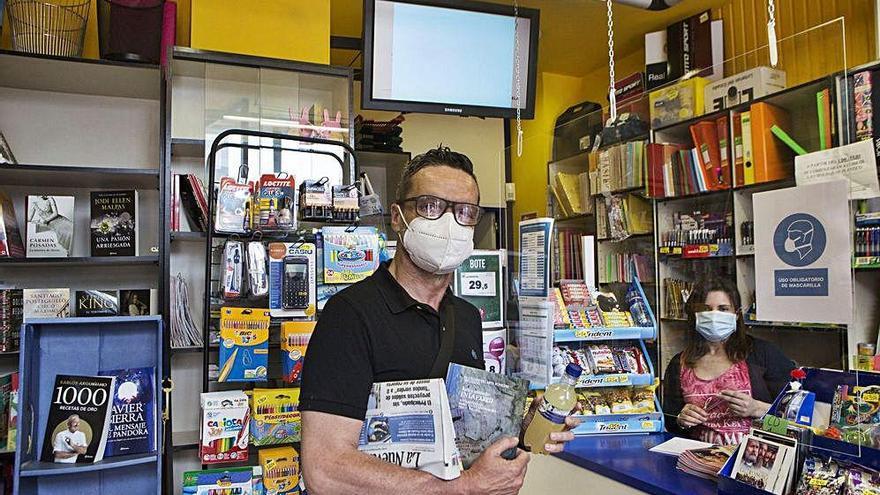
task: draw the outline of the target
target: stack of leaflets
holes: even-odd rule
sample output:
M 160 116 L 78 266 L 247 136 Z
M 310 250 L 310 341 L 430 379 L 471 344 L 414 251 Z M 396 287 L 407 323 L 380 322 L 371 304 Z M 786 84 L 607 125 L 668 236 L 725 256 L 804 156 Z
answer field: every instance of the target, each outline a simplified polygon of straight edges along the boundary
M 737 480 L 773 494 L 780 495 L 791 492 L 796 480 L 798 445 L 797 439 L 771 433 L 753 428 L 750 434 L 744 438 L 739 448 L 731 477 Z
M 677 469 L 692 475 L 713 480 L 717 480 L 719 472 L 735 450 L 735 446 L 713 446 L 705 448 L 687 450 L 678 457 Z
M 443 379 L 418 380 L 374 383 L 368 401 L 367 410 L 359 441 L 359 450 L 402 467 L 426 471 L 439 478 L 446 480 L 458 478 L 462 470 L 461 458 L 455 443 L 455 434 L 445 387 Z

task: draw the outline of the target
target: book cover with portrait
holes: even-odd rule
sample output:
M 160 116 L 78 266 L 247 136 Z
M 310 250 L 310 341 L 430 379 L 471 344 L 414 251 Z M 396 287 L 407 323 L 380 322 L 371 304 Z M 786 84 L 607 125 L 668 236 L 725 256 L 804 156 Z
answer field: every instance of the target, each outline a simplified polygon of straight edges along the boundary
M 154 376 L 155 367 L 136 368 L 100 371 L 99 375 L 115 377 L 115 386 L 112 398 L 112 407 L 105 454 L 106 457 L 154 452 L 156 448 L 156 392 Z
M 93 376 L 56 375 L 55 385 L 52 389 L 42 451 L 40 461 L 71 464 L 78 463 L 91 463 L 101 461 L 104 456 L 111 414 L 112 397 L 115 381 L 115 377 Z
M 27 207 L 26 256 L 30 258 L 47 257 L 70 257 L 73 245 L 74 229 L 74 212 L 75 198 L 71 196 L 28 195 L 27 200 Z

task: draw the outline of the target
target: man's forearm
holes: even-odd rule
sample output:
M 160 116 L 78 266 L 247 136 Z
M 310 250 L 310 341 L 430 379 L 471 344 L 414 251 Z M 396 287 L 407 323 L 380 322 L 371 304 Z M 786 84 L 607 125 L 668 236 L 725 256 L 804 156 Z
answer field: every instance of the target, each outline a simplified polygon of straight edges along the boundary
M 421 495 L 466 495 L 464 471 L 459 479 L 448 481 L 444 481 L 424 471 L 403 468 L 381 460 L 371 455 L 356 451 L 348 451 L 335 456 L 328 452 L 322 453 L 318 458 L 310 457 L 304 461 L 305 479 L 309 492 L 315 495 L 329 495 L 357 493 L 361 495 L 385 495 L 398 489 L 409 493 Z

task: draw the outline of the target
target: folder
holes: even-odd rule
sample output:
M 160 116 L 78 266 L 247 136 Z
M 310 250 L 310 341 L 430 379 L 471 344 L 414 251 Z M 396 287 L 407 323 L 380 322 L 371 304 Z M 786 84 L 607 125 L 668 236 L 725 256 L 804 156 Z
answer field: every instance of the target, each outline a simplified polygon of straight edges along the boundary
M 743 141 L 741 117 L 741 112 L 733 112 L 732 116 L 733 128 L 733 161 L 734 163 L 733 172 L 735 176 L 734 180 L 735 186 L 741 186 L 744 184 L 743 155 Z
M 759 183 L 782 179 L 791 175 L 791 171 L 793 167 L 793 158 L 791 152 L 785 143 L 775 137 L 772 129 L 774 125 L 784 129 L 791 129 L 789 114 L 785 110 L 767 103 L 762 102 L 751 105 L 751 127 L 754 179 L 755 183 Z
M 743 185 L 750 185 L 755 183 L 755 171 L 753 151 L 752 147 L 753 141 L 752 136 L 751 113 L 749 110 L 741 113 L 741 123 L 743 154 Z
M 729 135 L 729 127 L 728 118 L 726 115 L 716 119 L 716 125 L 718 140 L 718 148 L 720 160 L 720 168 L 721 172 L 719 178 L 719 189 L 726 189 L 731 187 L 732 183 L 732 179 L 730 162 Z
M 718 150 L 718 143 L 717 128 L 715 122 L 711 121 L 702 121 L 690 126 L 690 132 L 697 151 L 697 163 L 700 169 L 699 171 L 702 176 L 700 182 L 705 186 L 700 190 L 714 190 L 718 188 L 719 177 L 720 173 L 720 154 Z
M 826 88 L 817 93 L 817 108 L 820 144 L 820 150 L 825 150 L 833 146 L 831 110 L 830 99 L 830 90 Z

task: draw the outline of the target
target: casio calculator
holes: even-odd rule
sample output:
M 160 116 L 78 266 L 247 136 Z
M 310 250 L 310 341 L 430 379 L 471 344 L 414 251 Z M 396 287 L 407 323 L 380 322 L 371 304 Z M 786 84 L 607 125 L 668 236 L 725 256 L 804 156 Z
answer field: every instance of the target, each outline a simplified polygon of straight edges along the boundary
M 284 271 L 282 283 L 282 307 L 285 309 L 306 309 L 309 304 L 309 277 L 308 273 L 309 263 L 308 257 L 302 256 L 288 256 L 283 259 Z

